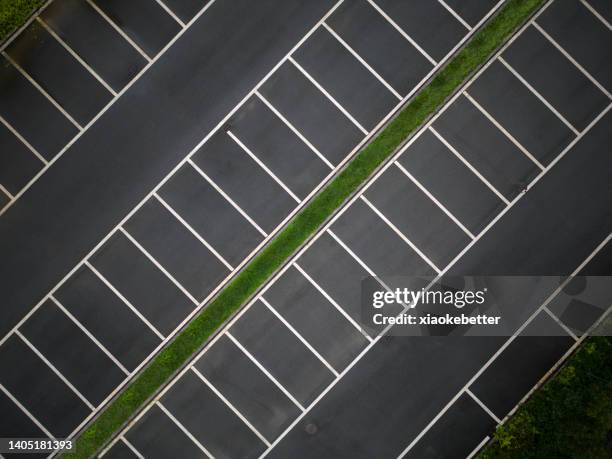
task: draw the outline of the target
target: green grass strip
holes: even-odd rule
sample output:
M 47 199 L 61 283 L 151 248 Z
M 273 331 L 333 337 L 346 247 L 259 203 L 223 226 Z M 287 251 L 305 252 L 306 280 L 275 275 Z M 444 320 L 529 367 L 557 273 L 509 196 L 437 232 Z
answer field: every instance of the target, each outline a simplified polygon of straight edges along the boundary
M 44 4 L 46 0 L 0 0 L 0 44 L 13 32 L 24 24 L 33 12 Z
M 587 339 L 578 351 L 570 358 L 557 375 L 537 390 L 525 404 L 504 424 L 497 428 L 493 442 L 480 453 L 479 459 L 569 458 L 609 459 L 612 455 L 612 340 L 608 337 L 592 337 Z
M 76 452 L 63 455 L 64 457 L 79 458 L 90 457 L 111 438 L 114 433 L 205 343 L 208 338 L 262 286 L 269 278 L 381 164 L 413 132 L 469 77 L 544 0 L 510 0 L 489 24 L 475 35 L 464 48 L 364 150 L 317 196 L 291 222 L 230 284 L 224 288 L 216 299 L 201 312 L 103 412 L 76 441 Z

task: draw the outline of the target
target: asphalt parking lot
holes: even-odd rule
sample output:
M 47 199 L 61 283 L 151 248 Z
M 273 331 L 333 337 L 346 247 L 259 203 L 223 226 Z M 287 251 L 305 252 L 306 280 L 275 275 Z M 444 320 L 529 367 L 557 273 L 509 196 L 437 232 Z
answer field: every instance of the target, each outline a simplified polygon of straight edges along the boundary
M 557 302 L 557 292 L 552 289 L 544 302 L 521 305 L 516 312 L 530 317 L 510 338 L 405 338 L 371 335 L 359 326 L 361 279 L 370 276 L 454 274 L 527 275 L 612 274 L 609 254 L 612 246 L 611 163 L 605 148 L 610 142 L 609 28 L 593 3 L 552 1 L 516 36 L 374 177 L 204 350 L 122 434 L 104 457 L 161 457 L 182 446 L 196 457 L 339 457 L 425 457 L 468 456 L 487 440 L 495 427 L 576 342 L 580 332 Z M 355 128 L 366 127 L 378 105 L 348 110 Z M 583 330 L 598 320 L 601 310 L 582 324 Z M 316 75 L 334 85 L 325 68 Z M 436 44 L 427 44 L 428 54 L 436 55 Z M 465 23 L 475 20 L 464 12 Z M 281 201 L 273 209 L 282 213 Z
M 7 414 L 1 431 L 63 437 L 77 430 L 208 301 L 371 135 L 426 80 L 498 5 L 463 16 L 441 3 L 424 3 L 417 8 L 420 20 L 393 2 L 297 2 L 250 4 L 164 2 L 138 2 L 157 19 L 145 22 L 135 14 L 137 8 L 112 1 L 54 2 L 4 50 L 7 98 L 1 114 L 10 153 L 40 154 L 44 160 L 35 172 L 13 168 L 28 161 L 8 159 L 6 188 L 12 182 L 0 220 L 6 320 L 1 323 L 0 367 L 15 369 L 0 376 L 0 395 Z M 198 400 L 215 407 L 219 417 L 209 431 L 233 430 L 243 440 L 207 445 L 213 451 L 261 452 L 327 387 L 372 340 L 356 323 L 348 302 L 335 299 L 297 267 L 284 283 L 244 313 L 257 327 L 234 326 L 218 356 L 241 350 L 234 369 L 203 361 L 186 386 L 202 391 Z M 238 376 L 250 370 L 260 392 L 255 405 L 242 395 L 241 407 L 230 411 L 219 387 L 224 370 Z M 188 400 L 170 397 L 154 415 L 161 423 L 184 416 L 187 424 L 195 411 L 174 415 Z M 24 102 L 43 101 L 27 110 L 50 118 L 44 123 L 24 116 Z M 431 38 L 422 27 L 426 19 L 440 26 L 440 33 Z M 265 404 L 270 398 L 279 411 L 270 421 Z M 277 351 L 282 348 L 294 360 L 290 367 Z M 362 274 L 348 257 L 346 269 Z M 221 54 L 216 47 L 223 39 L 227 42 Z M 263 340 L 258 333 L 266 328 L 270 334 Z M 244 422 L 243 409 L 255 420 Z M 321 302 L 321 308 L 310 308 L 310 301 Z M 295 288 L 302 292 L 291 306 Z M 227 30 L 241 31 L 228 40 Z

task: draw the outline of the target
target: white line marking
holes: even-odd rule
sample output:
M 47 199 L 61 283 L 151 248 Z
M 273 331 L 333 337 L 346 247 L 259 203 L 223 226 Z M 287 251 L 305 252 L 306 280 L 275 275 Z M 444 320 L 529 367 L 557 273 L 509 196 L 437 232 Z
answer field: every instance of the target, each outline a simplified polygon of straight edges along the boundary
M 377 208 L 362 194 L 360 198 L 371 210 L 375 212 L 378 217 L 385 222 L 390 229 L 391 229 L 410 247 L 433 269 L 439 274 L 441 270 L 398 228 Z
M 483 447 L 490 439 L 490 437 L 486 436 L 472 451 L 466 458 L 467 459 L 473 459 Z
M 1 383 L 0 385 L 0 389 L 14 404 L 18 406 L 19 409 L 39 428 L 51 439 L 55 439 L 55 438 L 38 419 L 31 414 L 28 409 L 17 400 Z
M 551 36 L 534 20 L 532 24 L 543 36 L 565 56 L 570 62 L 602 92 L 610 99 L 612 96 L 605 87 L 601 84 L 581 65 Z
M 94 405 L 89 402 L 63 374 L 30 342 L 19 330 L 16 330 L 15 333 L 43 362 L 48 366 L 50 370 L 58 376 L 72 391 L 90 410 L 94 411 L 95 409 Z
M 179 18 L 176 15 L 162 0 L 156 0 L 157 3 L 179 24 L 182 28 L 186 27 L 185 23 Z
M 343 107 L 331 95 L 291 56 L 287 59 L 315 86 L 353 123 L 357 128 L 361 130 L 364 135 L 368 135 L 368 131 Z
M 115 295 L 143 321 L 161 340 L 165 339 L 164 335 L 158 331 L 156 327 L 152 325 L 146 317 L 134 306 L 109 282 L 89 261 L 85 261 L 84 265 L 85 264 Z
M 284 317 L 262 296 L 260 296 L 259 299 L 296 337 L 300 341 L 301 341 L 320 362 L 327 367 L 329 371 L 333 373 L 335 377 L 338 377 L 338 373 L 328 361 L 305 339 Z
M 47 160 L 27 141 L 24 137 L 20 135 L 18 131 L 14 128 L 0 115 L 0 122 L 10 131 L 30 150 L 43 164 L 47 164 Z
M 501 420 L 472 392 L 468 387 L 465 391 L 490 417 L 498 424 L 500 424 Z
M 387 22 L 401 34 L 404 39 L 405 39 L 425 57 L 432 65 L 436 66 L 438 63 L 413 39 L 378 5 L 372 0 L 368 0 L 368 2 L 383 18 L 387 20 Z
M 229 331 L 224 332 L 228 337 L 260 370 L 282 391 L 302 412 L 305 411 L 304 407 L 298 402 L 288 390 L 269 373 L 267 369 L 245 348 Z
M 222 188 L 217 185 L 199 166 L 190 159 L 186 160 L 195 170 L 197 172 L 233 207 L 259 232 L 262 236 L 267 237 L 268 235 L 249 215 L 222 190 Z
M 449 6 L 448 6 L 446 2 L 442 0 L 438 0 L 439 3 L 452 15 L 468 30 L 472 30 L 472 27 L 453 9 Z
M 123 365 L 91 332 L 76 318 L 71 314 L 52 294 L 50 297 L 51 300 L 77 327 L 90 338 L 93 343 L 110 359 L 127 375 L 132 374 Z
M 550 103 L 516 70 L 501 56 L 499 56 L 498 59 L 512 74 L 524 84 L 527 89 L 531 92 L 559 118 L 575 135 L 579 135 L 579 131 Z
M 474 234 L 469 230 L 442 204 L 407 170 L 397 161 L 394 161 L 395 166 L 415 184 L 429 199 L 433 201 L 435 205 L 439 208 L 471 239 L 475 239 Z
M 326 157 L 319 152 L 317 148 L 290 123 L 260 92 L 256 91 L 256 95 L 282 122 L 305 144 L 331 169 L 335 169 L 334 168 L 333 164 L 328 161 Z
M 323 25 L 326 30 L 351 54 L 382 84 L 399 100 L 402 100 L 402 96 L 376 71 L 347 43 L 326 23 L 324 21 Z
M 167 408 L 159 401 L 155 402 L 159 408 L 165 413 L 186 436 L 208 457 L 211 459 L 215 459 L 208 451 L 196 438 Z
M 195 367 L 191 365 L 191 370 L 198 376 L 211 391 L 215 393 L 236 416 L 268 447 L 270 446 L 270 443 L 247 419 L 220 391 L 215 388 L 213 384 L 209 382 L 199 370 Z
M 433 126 L 429 126 L 429 130 L 464 164 L 501 200 L 507 205 L 511 204 L 510 203 L 507 198 L 500 193 L 486 178 L 479 173 L 477 169 L 468 162 L 454 147 L 435 130 Z
M 121 439 L 126 445 L 138 458 L 139 459 L 145 459 L 143 455 L 134 447 L 132 443 L 128 441 L 125 437 L 121 437 Z
M 20 73 L 57 109 L 81 132 L 83 128 L 57 101 L 43 88 L 15 61 L 5 52 L 7 51 L 2 51 L 2 54 L 18 71 Z
M 247 154 L 249 156 L 282 188 L 298 203 L 302 202 L 289 188 L 283 181 L 279 178 L 248 148 L 241 140 L 237 138 L 235 134 L 229 130 L 225 132 L 227 132 L 228 136 L 234 140 Z
M 568 335 L 575 341 L 579 341 L 579 339 L 572 330 L 567 327 L 560 319 L 557 315 L 552 312 L 547 306 L 544 306 L 543 309 Z
M 194 298 L 183 285 L 175 279 L 173 275 L 168 272 L 141 244 L 124 228 L 120 227 L 119 229 L 140 251 L 162 272 L 180 291 L 196 305 L 199 305 L 199 301 Z
M 327 233 L 343 247 L 347 253 L 353 257 L 368 274 L 372 277 L 377 277 L 375 273 L 351 250 L 332 230 L 328 228 Z
M 583 5 L 598 19 L 610 30 L 612 29 L 612 28 L 611 24 L 607 22 L 607 20 L 597 11 L 585 0 L 580 0 Z
M 222 262 L 229 271 L 233 271 L 234 269 L 202 236 L 193 229 L 189 223 L 184 220 L 157 192 L 156 191 L 153 195 L 175 218 L 215 256 L 218 260 Z
M 340 313 L 343 317 L 361 333 L 371 343 L 372 339 L 367 333 L 335 300 L 301 267 L 296 262 L 292 262 L 293 266 L 318 290 L 320 294 L 324 296 Z
M 527 157 L 542 170 L 544 170 L 544 166 L 513 136 L 483 107 L 466 91 L 462 92 L 466 98 L 494 125 Z
M 114 96 L 117 96 L 117 93 L 108 85 L 104 79 L 100 76 L 62 39 L 46 24 L 40 16 L 36 16 L 36 20 L 57 42 L 74 58 L 101 84 Z
M 147 62 L 151 62 L 152 59 L 134 42 L 126 33 L 91 0 L 86 0 L 87 3 L 101 16 L 135 49 Z
M 14 197 L 1 183 L 0 186 L 0 191 L 1 191 L 6 194 L 9 199 L 12 200 L 14 199 Z

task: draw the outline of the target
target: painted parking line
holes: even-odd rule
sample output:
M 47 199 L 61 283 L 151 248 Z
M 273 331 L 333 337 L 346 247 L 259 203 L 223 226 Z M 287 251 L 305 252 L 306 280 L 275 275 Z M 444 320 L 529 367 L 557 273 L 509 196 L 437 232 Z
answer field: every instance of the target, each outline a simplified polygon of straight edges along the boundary
M 186 26 L 186 25 L 162 0 L 156 0 L 156 1 L 168 14 L 169 15 L 183 28 L 187 27 Z
M 359 61 L 371 74 L 393 94 L 397 99 L 402 100 L 402 96 L 377 72 L 345 41 L 326 23 L 324 21 L 323 25 L 332 36 Z
M 23 405 L 0 383 L 0 389 L 22 412 L 43 432 L 51 439 L 55 439 L 54 435 L 34 416 L 30 413 L 28 409 Z
M 527 157 L 542 170 L 544 170 L 544 166 L 513 136 L 480 104 L 465 90 L 463 93 L 466 98 L 493 124 Z
M 555 314 L 546 306 L 544 306 L 543 309 L 566 333 L 574 339 L 574 341 L 578 341 L 579 339 L 572 330 L 567 327 L 559 318 L 556 314 Z
M 157 401 L 156 404 L 177 426 L 205 455 L 211 459 L 215 459 L 202 444 L 196 439 L 194 435 L 189 432 L 185 426 L 167 409 L 162 404 L 160 401 Z
M 600 83 L 580 64 L 553 38 L 534 20 L 531 24 L 554 46 L 585 76 L 601 91 L 610 99 L 612 96 L 606 88 Z
M 54 98 L 31 77 L 27 72 L 4 51 L 1 52 L 2 56 L 13 65 L 13 67 L 19 71 L 44 97 L 48 99 L 50 103 L 66 117 L 79 131 L 83 131 L 83 127 L 57 102 Z
M 389 24 L 394 28 L 415 48 L 429 61 L 432 65 L 437 66 L 438 64 L 426 51 L 395 22 L 383 9 L 372 0 L 367 0 L 370 5 L 382 16 L 386 19 Z
M 50 369 L 54 373 L 62 380 L 83 403 L 93 411 L 95 408 L 76 388 L 34 345 L 18 330 L 16 330 L 15 333 Z
M 0 191 L 4 193 L 11 201 L 14 200 L 14 196 L 0 183 Z
M 491 417 L 497 424 L 501 424 L 501 420 L 482 402 L 469 388 L 464 391 Z
M 580 0 L 583 5 L 598 19 L 610 30 L 612 30 L 612 25 L 594 8 L 585 0 Z
M 0 122 L 24 144 L 44 165 L 48 164 L 48 161 L 15 129 L 13 127 L 10 123 L 1 116 L 0 117 Z
M 479 452 L 484 446 L 486 444 L 489 442 L 490 438 L 489 436 L 486 436 L 472 451 L 466 458 L 467 459 L 473 459 Z
M 135 454 L 138 459 L 145 459 L 143 455 L 134 447 L 132 443 L 128 441 L 125 437 L 121 437 L 121 439 L 120 440 L 124 442 L 127 447 L 131 450 L 131 452 Z
M 473 166 L 445 139 L 441 136 L 433 126 L 429 126 L 429 131 L 433 133 L 456 157 L 478 177 L 494 194 L 507 205 L 511 204 L 506 197 L 502 194 Z
M 368 131 L 342 106 L 327 91 L 292 57 L 289 57 L 288 60 L 316 87 L 337 107 L 357 128 L 361 130 L 364 135 L 368 135 Z
M 472 27 L 453 9 L 443 0 L 438 0 L 439 3 L 452 15 L 468 30 L 472 30 Z

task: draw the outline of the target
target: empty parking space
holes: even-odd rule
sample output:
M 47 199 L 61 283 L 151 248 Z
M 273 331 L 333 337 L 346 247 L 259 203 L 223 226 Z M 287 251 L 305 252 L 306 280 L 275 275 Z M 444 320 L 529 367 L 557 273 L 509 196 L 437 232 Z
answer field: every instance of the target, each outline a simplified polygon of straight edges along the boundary
M 43 167 L 44 163 L 12 132 L 0 121 L 0 184 L 14 195 Z
M 138 457 L 130 447 L 123 440 L 119 440 L 121 441 L 116 442 L 108 452 L 103 455 L 107 459 L 137 459 Z
M 330 371 L 294 334 L 291 330 L 274 315 L 261 301 L 257 301 L 230 329 L 231 335 L 303 406 L 311 402 L 333 379 L 333 375 Z
M 54 294 L 62 306 L 71 314 L 126 368 L 130 371 L 134 370 L 159 344 L 161 339 L 146 323 L 93 272 L 87 266 L 79 270 Z
M 0 115 L 32 145 L 42 156 L 49 160 L 54 157 L 68 141 L 78 132 L 78 128 L 71 123 L 37 88 L 8 61 L 4 57 L 0 57 L 0 98 L 2 102 L 0 106 Z
M 354 117 L 361 126 L 369 131 L 398 103 L 398 99 L 345 47 L 332 34 L 328 29 L 320 28 L 296 51 L 294 57 L 302 68 L 330 93 L 332 97 Z
M 124 226 L 127 232 L 166 270 L 194 297 L 199 301 L 203 300 L 230 271 L 224 263 L 205 244 L 185 226 L 157 199 L 151 197 Z
M 537 19 L 537 23 L 574 59 L 602 85 L 610 92 L 612 89 L 612 50 L 609 44 L 610 31 L 581 1 L 577 0 L 554 1 Z
M 227 336 L 223 336 L 193 365 L 206 379 L 214 387 L 255 427 L 268 441 L 272 441 L 297 417 L 300 411 L 293 401 L 282 392 L 265 373 L 260 370 Z
M 541 164 L 523 147 L 504 134 L 502 130 L 466 97 L 461 96 L 452 103 L 434 123 L 435 129 L 473 166 L 501 193 L 510 201 L 523 190 L 526 186 L 540 171 Z
M 60 2 L 52 2 L 41 14 L 41 19 L 105 81 L 118 93 L 138 72 L 148 61 L 127 41 L 113 27 L 106 19 L 95 10 L 87 0 L 67 0 Z
M 275 107 L 334 165 L 342 161 L 350 151 L 354 148 L 364 135 L 316 86 L 291 63 L 284 63 L 267 81 L 260 90 L 263 95 Z
M 330 167 L 276 115 L 269 109 L 261 99 L 253 97 L 244 107 L 231 123 L 231 132 L 254 154 L 294 193 L 301 199 L 305 198 L 330 172 Z
M 269 233 L 283 220 L 296 205 L 295 200 L 234 140 L 227 133 L 222 131 L 214 136 L 194 155 L 193 160 L 196 165 L 219 186 L 261 227 Z
M 40 357 L 36 355 L 20 337 L 13 335 L 0 347 L 0 364 L 4 370 L 0 374 L 0 384 L 14 397 L 53 435 L 57 437 L 66 437 L 90 412 L 88 407 Z
M 366 0 L 344 2 L 327 21 L 330 27 L 353 49 L 396 91 L 403 96 L 409 93 L 433 67 L 432 63 L 412 44 L 389 21 Z M 373 99 L 367 98 L 369 102 L 361 105 L 369 105 Z M 343 74 L 340 78 L 350 78 Z
M 503 58 L 540 94 L 552 105 L 568 123 L 580 132 L 610 103 L 608 97 L 599 89 L 539 31 L 532 26 L 527 29 L 503 54 Z
M 350 322 L 341 313 L 321 292 L 294 267 L 287 270 L 272 286 L 264 295 L 269 304 L 295 328 L 305 340 L 311 344 L 336 371 L 341 372 L 359 353 L 366 346 L 368 341 L 362 333 Z
M 195 306 L 175 284 L 169 279 L 123 234 L 118 231 L 91 259 L 91 264 L 136 308 L 164 335 L 169 334 L 191 311 Z
M 161 402 L 184 427 L 215 457 L 229 457 L 252 458 L 258 457 L 262 453 L 266 446 L 248 426 L 192 371 L 188 371 L 181 378 L 164 396 Z
M 65 110 L 65 114 L 72 123 L 73 119 L 80 126 L 86 125 L 114 96 L 84 67 L 38 22 L 34 21 L 14 40 L 10 44 L 5 50 L 13 62 L 26 72 L 45 92 Z
M 161 49 L 180 31 L 181 25 L 168 14 L 156 0 L 132 0 L 128 2 L 120 0 L 95 0 L 96 5 L 114 22 L 151 57 L 156 56 Z
M 444 0 L 444 3 L 459 17 L 471 27 L 475 27 L 496 4 L 498 0 Z

